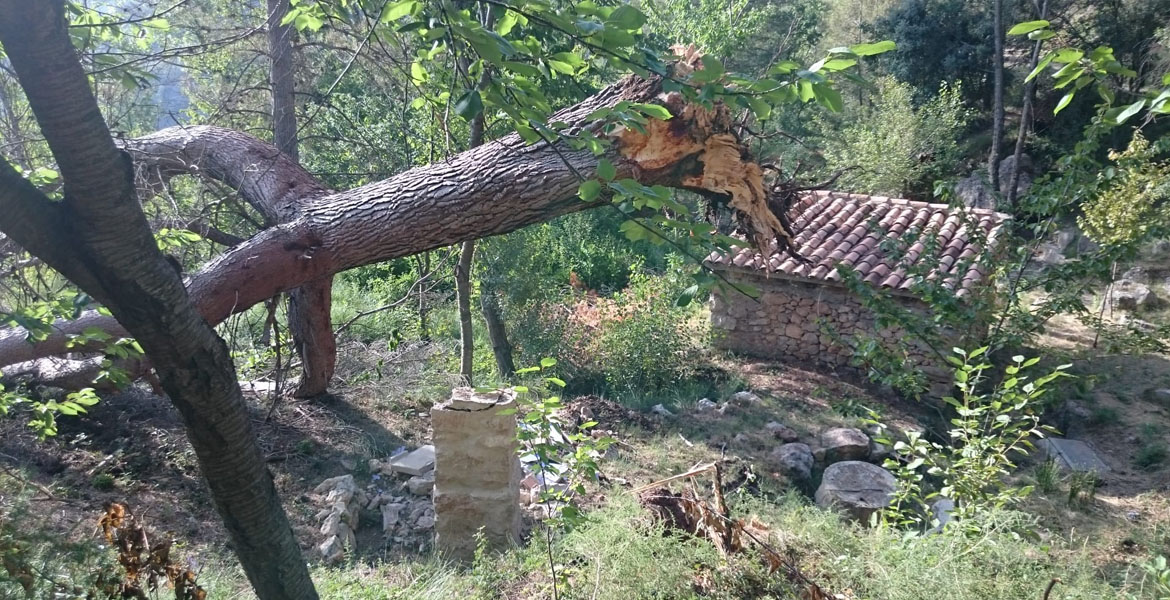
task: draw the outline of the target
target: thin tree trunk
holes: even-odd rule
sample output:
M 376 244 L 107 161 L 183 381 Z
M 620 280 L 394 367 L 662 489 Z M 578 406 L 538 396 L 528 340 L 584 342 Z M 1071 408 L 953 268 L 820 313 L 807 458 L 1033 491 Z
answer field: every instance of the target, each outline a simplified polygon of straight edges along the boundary
M 993 0 L 993 39 L 994 43 L 993 72 L 994 85 L 993 89 L 992 132 L 991 146 L 988 164 L 988 170 L 993 208 L 1000 193 L 999 167 L 1001 156 L 1001 149 L 1004 126 L 1004 39 L 1003 16 L 1003 0 Z
M 497 292 L 490 284 L 485 281 L 481 283 L 481 307 L 498 372 L 503 380 L 511 380 L 516 369 L 513 358 L 513 349 L 507 336 L 505 324 L 499 304 Z
M 1009 211 L 1014 210 L 1017 197 L 1017 188 L 1019 184 L 1021 168 L 1021 160 L 1030 124 L 1031 113 L 1037 77 L 1025 83 L 1025 87 L 1018 129 L 1013 156 L 1013 168 L 1007 192 L 1004 210 Z M 1035 69 L 1039 61 L 1043 40 L 1036 40 L 1033 46 L 1028 69 L 1029 73 Z M 1048 7 L 1048 0 L 1043 0 L 1038 10 L 1038 19 L 1046 19 Z
M 469 240 L 462 243 L 458 262 L 455 269 L 455 276 L 460 327 L 460 375 L 466 385 L 473 385 L 474 348 L 473 325 L 470 302 L 471 290 L 470 273 L 472 266 L 475 244 L 475 240 Z
M 270 83 L 272 91 L 272 124 L 274 144 L 279 150 L 290 157 L 295 161 L 299 161 L 297 126 L 295 108 L 295 85 L 292 40 L 292 28 L 280 24 L 288 13 L 290 4 L 289 0 L 267 0 L 267 36 L 269 44 L 270 65 Z
M 163 386 L 185 422 L 187 434 L 240 562 L 258 597 L 264 600 L 317 599 L 307 568 L 256 440 L 226 344 L 202 317 L 179 276 L 158 249 L 137 197 L 130 160 L 113 142 L 67 32 L 64 2 L 0 0 L 0 37 L 64 181 L 64 197 L 59 203 L 47 199 L 5 161 L 0 159 L 0 229 L 32 254 L 39 257 L 102 303 L 139 342 L 158 373 Z
M 301 376 L 297 387 L 293 392 L 294 397 L 315 397 L 326 392 L 336 366 L 336 343 L 333 335 L 331 317 L 331 295 L 333 279 L 330 275 L 289 292 L 288 326 L 293 345 L 301 360 Z M 295 104 L 295 77 L 291 27 L 280 24 L 289 9 L 289 0 L 267 0 L 269 49 L 271 61 L 270 78 L 272 93 L 272 119 L 274 146 L 295 161 L 299 161 L 299 150 Z

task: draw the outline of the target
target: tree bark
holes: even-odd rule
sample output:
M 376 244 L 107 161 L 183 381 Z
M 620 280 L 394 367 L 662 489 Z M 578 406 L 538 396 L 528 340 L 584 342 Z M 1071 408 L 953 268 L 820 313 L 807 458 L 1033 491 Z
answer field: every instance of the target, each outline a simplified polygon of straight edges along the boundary
M 4 160 L 0 160 L 0 230 L 104 304 L 139 342 L 161 378 L 162 385 L 184 419 L 189 438 L 238 557 L 260 599 L 316 599 L 316 592 L 256 440 L 227 347 L 196 309 L 179 276 L 158 249 L 137 197 L 130 160 L 113 142 L 67 32 L 63 1 L 0 0 L 0 37 L 64 181 L 64 200 L 54 203 L 30 185 Z
M 1000 187 L 999 168 L 1004 125 L 1004 39 L 1003 16 L 1003 0 L 992 0 L 994 49 L 993 64 L 993 82 L 992 136 L 988 164 L 988 170 L 991 194 L 994 203 L 1001 193 Z
M 333 279 L 330 275 L 289 292 L 288 326 L 294 348 L 301 359 L 301 376 L 297 387 L 293 392 L 294 397 L 314 397 L 325 393 L 335 370 L 336 360 L 336 343 L 332 333 L 331 310 L 331 295 Z M 292 28 L 280 24 L 289 11 L 289 0 L 267 0 L 268 16 L 268 38 L 271 63 L 270 78 L 272 93 L 272 118 L 274 146 L 294 161 L 299 161 L 298 135 L 295 105 L 295 75 L 293 59 Z
M 1014 156 L 1012 175 L 1008 185 L 1005 211 L 1014 211 L 1021 171 L 1020 162 L 1027 136 L 1037 78 L 1034 78 L 1030 81 L 1026 82 L 1025 86 L 1020 118 L 1013 156 Z M 1044 40 L 1035 40 L 1029 62 L 1028 72 L 1035 69 L 1038 63 Z M 1038 19 L 1046 19 L 1048 8 L 1048 0 L 1043 0 L 1038 7 Z
M 455 272 L 457 303 L 460 325 L 460 376 L 468 386 L 474 385 L 473 380 L 474 354 L 474 335 L 471 308 L 471 284 L 470 275 L 472 267 L 475 245 L 474 239 L 462 242 L 459 259 L 456 265 Z
M 513 348 L 508 338 L 506 329 L 499 303 L 497 292 L 488 282 L 481 282 L 481 307 L 494 357 L 500 377 L 506 381 L 511 380 L 516 370 L 513 357 Z
M 148 137 L 166 147 L 213 144 L 239 160 L 224 165 L 227 174 L 242 177 L 243 187 L 253 187 L 279 206 L 288 201 L 300 206 L 297 218 L 263 230 L 243 244 L 234 246 L 187 279 L 189 295 L 204 318 L 213 324 L 279 293 L 347 269 L 503 233 L 569 213 L 601 205 L 606 199 L 587 204 L 576 197 L 581 178 L 595 177 L 598 158 L 588 151 L 578 151 L 561 141 L 526 144 L 515 133 L 429 166 L 415 168 L 388 179 L 343 192 L 317 196 L 324 187 L 303 179 L 303 169 L 278 154 L 272 146 L 239 133 L 211 127 L 165 129 Z M 713 110 L 686 103 L 679 93 L 662 94 L 659 80 L 628 77 L 579 104 L 555 114 L 551 120 L 569 124 L 571 130 L 588 129 L 604 137 L 603 123 L 584 120 L 597 109 L 624 101 L 660 103 L 676 116 L 669 121 L 650 120 L 645 133 L 621 128 L 608 135 L 615 141 L 607 156 L 616 167 L 618 178 L 632 177 L 645 184 L 660 184 L 703 192 L 731 205 L 755 246 L 765 247 L 775 238 L 785 243 L 789 236 L 770 209 L 761 170 L 732 132 L 729 111 L 720 104 Z M 26 343 L 22 331 L 0 333 L 0 366 L 63 353 L 68 336 L 93 326 L 114 333 L 123 331 L 114 320 L 89 311 L 78 320 L 57 322 L 55 333 L 36 345 Z M 0 187 L 0 201 L 10 192 Z M 306 192 L 300 199 L 294 189 Z

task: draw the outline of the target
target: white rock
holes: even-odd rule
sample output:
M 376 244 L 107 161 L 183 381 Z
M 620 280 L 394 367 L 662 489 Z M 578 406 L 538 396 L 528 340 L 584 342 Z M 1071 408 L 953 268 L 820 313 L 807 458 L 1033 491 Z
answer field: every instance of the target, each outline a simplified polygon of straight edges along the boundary
M 338 535 L 342 519 L 342 514 L 339 512 L 333 512 L 331 511 L 322 524 L 319 531 L 326 537 Z
M 776 421 L 771 421 L 765 425 L 765 429 L 772 435 L 777 438 L 786 443 L 796 442 L 799 438 L 799 434 L 794 430 L 783 424 Z
M 417 495 L 426 495 L 431 493 L 434 485 L 434 479 L 433 472 L 423 476 L 416 476 L 412 477 L 406 482 L 406 486 L 410 493 Z
M 385 504 L 381 506 L 383 530 L 388 533 L 397 525 L 400 519 L 400 514 L 405 505 L 395 503 L 393 504 Z
M 415 526 L 415 530 L 427 530 L 433 528 L 435 523 L 435 518 L 432 516 L 428 516 L 424 515 L 417 520 Z
M 399 457 L 392 459 L 390 464 L 392 471 L 403 473 L 410 475 L 420 475 L 429 471 L 433 470 L 435 461 L 435 453 L 433 445 L 426 445 Z
M 708 398 L 702 398 L 696 402 L 695 409 L 697 412 L 704 413 L 716 410 L 718 405 Z
M 738 406 L 748 406 L 761 403 L 763 401 L 756 394 L 746 391 L 740 391 L 731 395 L 728 400 L 729 403 Z
M 657 404 L 653 406 L 650 412 L 656 415 L 665 417 L 669 417 L 674 416 L 672 412 L 665 408 L 663 404 Z
M 352 473 L 327 479 L 318 484 L 314 489 L 315 493 L 320 494 L 325 493 L 329 490 L 338 489 L 342 489 L 357 490 Z
M 332 535 L 318 546 L 318 550 L 322 557 L 327 562 L 334 562 L 340 559 L 343 555 L 344 550 L 341 541 L 338 536 Z

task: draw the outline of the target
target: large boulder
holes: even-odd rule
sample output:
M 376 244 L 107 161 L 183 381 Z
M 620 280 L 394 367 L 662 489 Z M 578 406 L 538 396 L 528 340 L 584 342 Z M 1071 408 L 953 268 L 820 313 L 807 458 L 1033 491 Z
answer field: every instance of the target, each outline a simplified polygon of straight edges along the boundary
M 1110 301 L 1115 308 L 1122 310 L 1136 310 L 1151 307 L 1156 303 L 1156 298 L 1148 286 L 1129 279 L 1119 279 L 1113 283 L 1110 292 Z
M 805 443 L 788 443 L 780 446 L 769 455 L 772 461 L 780 471 L 791 478 L 802 481 L 810 478 L 814 460 L 812 449 Z
M 976 171 L 957 182 L 954 188 L 954 193 L 964 206 L 972 208 L 994 208 L 994 196 L 989 192 L 986 174 L 980 171 Z
M 1016 187 L 1016 198 L 1022 196 L 1031 186 L 1034 173 L 1033 160 L 1026 154 L 1021 154 L 1019 164 L 1020 175 Z M 1016 170 L 1016 161 L 1014 154 L 1002 159 L 999 164 L 999 182 L 1001 195 L 1006 199 L 1013 174 Z
M 868 523 L 873 513 L 890 505 L 897 487 L 897 482 L 894 476 L 884 468 L 863 461 L 845 461 L 832 464 L 824 471 L 821 484 L 815 494 L 815 503 L 824 508 L 834 508 L 842 511 L 861 522 Z
M 821 447 L 824 451 L 824 461 L 826 465 L 842 461 L 865 460 L 870 454 L 870 439 L 866 434 L 855 428 L 833 428 L 823 432 L 820 436 L 819 441 Z

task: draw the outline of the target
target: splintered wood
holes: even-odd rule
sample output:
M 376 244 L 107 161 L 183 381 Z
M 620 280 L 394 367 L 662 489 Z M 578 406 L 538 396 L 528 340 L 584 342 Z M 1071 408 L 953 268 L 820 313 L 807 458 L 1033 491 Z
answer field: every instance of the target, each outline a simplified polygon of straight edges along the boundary
M 710 463 L 636 489 L 642 504 L 667 528 L 710 540 L 723 556 L 755 547 L 771 573 L 782 571 L 788 582 L 798 588 L 801 600 L 846 600 L 848 596 L 828 593 L 805 575 L 791 557 L 783 555 L 766 541 L 770 530 L 768 526 L 752 518 L 747 520 L 732 518 L 723 494 L 721 470 L 718 463 Z M 711 496 L 709 500 L 701 498 L 695 480 L 698 476 L 710 473 L 712 477 Z M 676 481 L 686 481 L 682 493 L 676 494 L 664 485 Z

